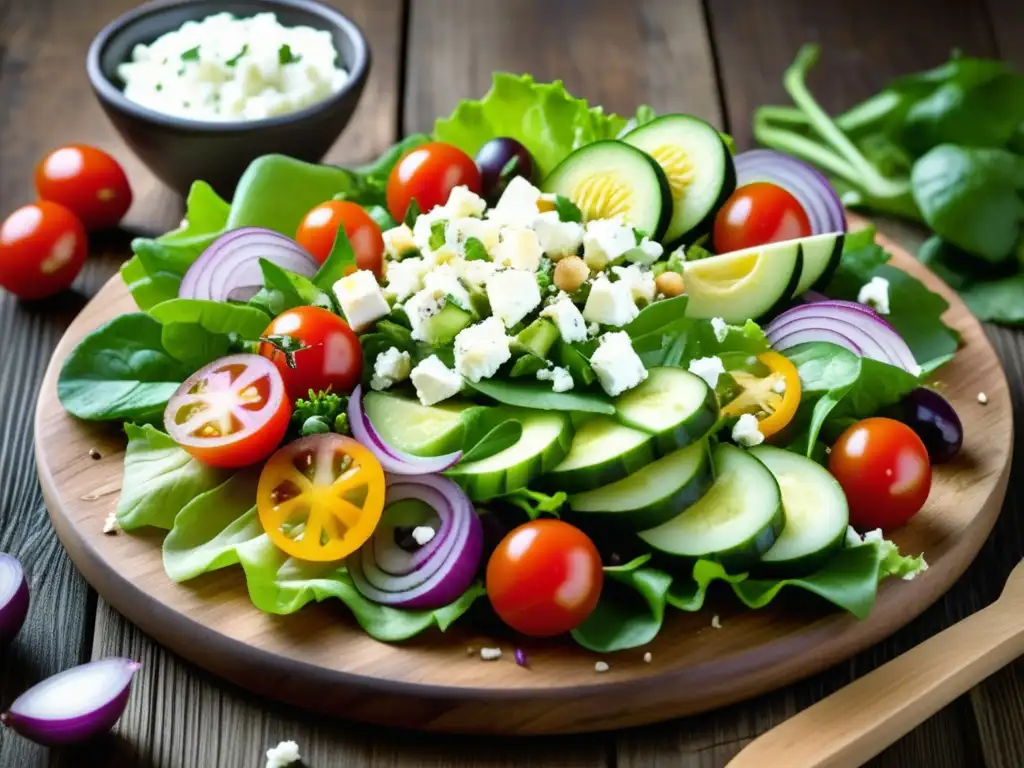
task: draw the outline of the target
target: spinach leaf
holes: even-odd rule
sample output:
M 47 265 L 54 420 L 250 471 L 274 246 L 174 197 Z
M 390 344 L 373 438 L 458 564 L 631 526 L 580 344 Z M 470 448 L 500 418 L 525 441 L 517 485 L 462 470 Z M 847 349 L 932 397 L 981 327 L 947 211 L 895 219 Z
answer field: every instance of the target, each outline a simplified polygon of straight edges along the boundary
M 69 413 L 86 420 L 151 420 L 161 415 L 169 398 L 192 372 L 190 368 L 167 353 L 161 343 L 161 324 L 144 313 L 131 313 L 116 317 L 88 335 L 73 349 L 62 366 L 57 385 L 59 399 Z
M 682 295 L 677 297 L 654 302 L 644 307 L 634 319 L 623 328 L 632 339 L 654 332 L 684 317 L 688 296 Z
M 567 502 L 567 493 L 560 491 L 552 495 L 524 488 L 520 488 L 510 493 L 496 498 L 491 501 L 498 501 L 516 507 L 526 513 L 530 520 L 534 520 L 545 514 L 555 517 L 560 517 L 560 512 Z
M 979 320 L 992 321 L 1009 325 L 1018 325 L 1024 323 L 1024 273 L 1020 259 L 1023 243 L 1018 248 L 1018 260 L 995 265 L 980 261 L 936 236 L 932 236 L 921 247 L 918 253 L 918 259 L 925 264 L 951 287 L 958 291 L 970 310 Z
M 333 311 L 335 306 L 329 295 L 319 288 L 307 277 L 284 269 L 266 259 L 260 259 L 260 265 L 266 287 L 257 295 L 264 294 L 258 299 L 254 296 L 249 305 L 264 310 L 267 295 L 263 291 L 275 291 L 280 295 L 281 307 L 274 315 L 291 308 L 310 305 Z
M 652 641 L 660 630 L 663 623 L 666 602 L 673 577 L 647 564 L 651 557 L 648 553 L 624 565 L 604 567 L 605 585 L 596 608 L 581 625 L 572 631 L 572 637 L 582 646 L 594 652 L 610 652 L 642 646 Z
M 518 420 L 506 419 L 501 421 L 481 436 L 474 435 L 471 427 L 467 426 L 467 437 L 465 443 L 468 447 L 465 451 L 460 461 L 469 462 L 484 459 L 494 455 L 510 447 L 519 441 L 522 434 L 522 425 Z
M 963 289 L 961 293 L 963 299 L 973 313 L 983 320 L 988 320 L 1010 325 L 1024 325 L 1024 272 L 1012 276 L 1001 279 L 975 282 Z
M 474 383 L 467 382 L 468 386 L 480 393 L 502 404 L 531 409 L 585 412 L 606 414 L 610 415 L 615 413 L 615 407 L 607 398 L 593 394 L 568 392 L 556 393 L 547 386 L 539 382 L 518 382 L 489 379 Z
M 225 230 L 231 206 L 219 196 L 208 183 L 201 181 L 194 181 L 186 200 L 186 214 L 182 225 L 158 238 L 158 242 L 167 245 L 184 245 L 196 249 L 199 254 Z
M 209 300 L 176 298 L 162 303 L 152 308 L 149 313 L 152 318 L 161 323 L 194 323 L 214 334 L 224 334 L 237 333 L 243 340 L 254 341 L 260 338 L 270 322 L 270 318 L 261 310 L 251 306 Z
M 510 378 L 517 378 L 533 376 L 541 370 L 547 368 L 547 361 L 544 359 L 532 354 L 526 354 L 516 360 L 509 373 Z
M 144 311 L 162 302 L 177 297 L 182 277 L 169 273 L 149 274 L 138 256 L 134 256 L 120 266 L 120 275 L 138 307 Z
M 568 222 L 583 223 L 583 218 L 582 211 L 572 200 L 560 194 L 556 194 L 555 199 L 555 209 L 558 215 L 559 220 L 563 222 Z
M 395 221 L 386 208 L 381 205 L 372 205 L 365 208 L 367 212 L 374 221 L 380 228 L 382 232 L 389 230 L 398 226 L 398 222 Z
M 321 290 L 327 292 L 331 291 L 335 283 L 343 277 L 349 268 L 356 269 L 357 265 L 354 251 L 343 227 L 339 228 L 329 256 L 315 274 L 312 281 L 315 286 Z
M 227 354 L 232 345 L 230 336 L 210 332 L 197 323 L 171 322 L 162 326 L 161 342 L 166 352 L 192 369 L 196 370 L 218 358 Z
M 148 526 L 167 530 L 171 529 L 178 512 L 194 498 L 218 486 L 230 477 L 230 472 L 216 469 L 198 461 L 185 451 L 168 435 L 147 424 L 141 426 L 129 423 L 124 426 L 128 441 L 125 457 L 122 486 L 116 509 L 116 516 L 120 527 L 126 531 Z
M 575 382 L 581 382 L 583 386 L 588 386 L 596 380 L 596 376 L 590 364 L 589 355 L 593 353 L 592 349 L 586 349 L 579 345 L 559 342 L 557 352 L 561 366 L 568 369 Z

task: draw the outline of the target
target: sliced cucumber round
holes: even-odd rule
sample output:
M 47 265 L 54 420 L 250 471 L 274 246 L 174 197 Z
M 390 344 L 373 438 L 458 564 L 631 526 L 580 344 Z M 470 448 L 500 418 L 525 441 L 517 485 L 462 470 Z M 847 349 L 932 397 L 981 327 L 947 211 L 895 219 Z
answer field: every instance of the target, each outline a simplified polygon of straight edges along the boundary
M 640 531 L 659 525 L 674 518 L 702 498 L 714 484 L 714 478 L 707 442 L 703 440 L 648 464 L 627 477 L 604 487 L 570 496 L 569 503 L 571 509 L 592 519 L 615 523 Z
M 551 470 L 561 462 L 569 451 L 574 433 L 571 420 L 565 412 L 524 411 L 521 420 L 522 432 L 519 440 L 508 448 L 484 459 L 457 464 L 444 473 L 465 490 L 473 501 L 483 501 L 497 497 L 526 486 L 537 477 Z
M 542 488 L 552 491 L 562 490 L 571 493 L 590 490 L 615 482 L 648 465 L 655 457 L 652 436 L 648 433 L 625 426 L 606 416 L 598 416 L 588 420 L 576 429 L 569 452 L 560 464 L 538 481 Z
M 425 457 L 442 455 L 459 449 L 464 438 L 463 411 L 472 406 L 470 402 L 451 400 L 435 406 L 424 406 L 415 400 L 390 393 L 368 391 L 364 396 L 363 405 L 369 419 L 382 438 L 399 450 Z
M 786 516 L 785 527 L 773 546 L 762 557 L 757 570 L 781 576 L 797 576 L 812 573 L 822 566 L 835 550 L 843 546 L 849 521 L 848 505 L 844 492 L 836 479 L 825 469 L 814 461 L 792 452 L 769 446 L 757 446 L 749 452 L 763 463 L 775 477 L 780 487 Z
M 649 370 L 648 378 L 638 386 L 617 398 L 615 404 L 618 420 L 627 426 L 646 432 L 654 437 L 656 453 L 662 456 L 701 440 L 718 422 L 719 408 L 716 396 L 703 379 L 685 370 L 669 367 L 657 367 Z
M 718 561 L 728 570 L 734 573 L 745 571 L 757 562 L 774 544 L 785 524 L 785 515 L 778 482 L 766 466 L 751 454 L 735 446 L 722 443 L 715 448 L 713 458 L 716 480 L 707 493 L 685 511 L 659 526 L 640 532 L 639 536 L 653 548 L 666 554 L 691 559 L 706 559 Z
M 732 156 L 717 130 L 705 121 L 688 114 L 674 114 L 660 117 L 635 129 L 621 139 L 644 151 L 660 165 L 668 181 L 672 202 L 671 220 L 662 239 L 671 248 L 681 243 L 691 242 L 710 229 L 717 211 L 736 188 L 736 175 Z
M 844 243 L 844 234 L 839 232 L 814 235 L 797 240 L 802 253 L 802 266 L 800 278 L 793 297 L 799 296 L 814 288 L 824 287 L 831 279 L 840 262 Z
M 669 185 L 662 169 L 652 158 L 633 146 L 616 140 L 605 140 L 588 144 L 569 155 L 550 173 L 543 183 L 543 192 L 564 195 L 579 207 L 585 220 L 612 218 L 618 216 L 644 234 L 656 240 L 660 240 L 669 223 L 672 207 Z
M 727 323 L 742 324 L 748 319 L 757 319 L 772 312 L 795 295 L 802 269 L 802 256 L 798 240 L 778 242 L 683 263 L 685 292 L 688 297 L 685 313 L 688 317 L 708 319 L 721 316 Z

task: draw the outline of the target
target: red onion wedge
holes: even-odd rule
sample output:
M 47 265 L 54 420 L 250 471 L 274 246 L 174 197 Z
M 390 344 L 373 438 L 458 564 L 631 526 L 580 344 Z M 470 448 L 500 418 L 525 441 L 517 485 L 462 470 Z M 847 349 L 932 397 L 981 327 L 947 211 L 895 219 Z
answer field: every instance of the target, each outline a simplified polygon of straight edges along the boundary
M 286 270 L 311 278 L 317 270 L 317 264 L 313 257 L 294 240 L 272 230 L 256 227 L 248 227 L 227 232 L 212 243 L 188 269 L 179 288 L 179 298 L 248 302 L 265 284 L 259 260 L 265 259 Z
M 805 342 L 824 341 L 842 346 L 862 357 L 866 357 L 901 368 L 915 375 L 920 375 L 920 369 L 908 345 L 884 318 L 867 306 L 854 302 L 838 300 L 825 300 L 800 305 L 780 314 L 765 329 L 768 341 L 774 349 L 781 351 Z
M 59 673 L 35 685 L 16 699 L 7 711 L 0 715 L 0 722 L 34 742 L 44 745 L 52 745 L 76 742 L 105 733 L 110 730 L 121 716 L 127 703 L 133 677 L 141 665 L 131 659 L 115 657 L 90 662 Z
M 14 637 L 20 629 L 26 617 L 30 600 L 28 586 L 24 570 L 19 560 L 8 554 L 0 553 L 0 642 L 6 641 Z
M 353 437 L 368 448 L 376 457 L 386 472 L 398 475 L 423 475 L 439 473 L 455 465 L 462 456 L 462 450 L 435 457 L 421 457 L 398 450 L 386 442 L 377 432 L 365 411 L 362 400 L 362 385 L 358 385 L 350 397 L 347 412 Z
M 463 594 L 473 581 L 483 556 L 483 531 L 481 522 L 469 498 L 455 483 L 440 475 L 388 476 L 384 515 L 372 536 L 360 549 L 346 560 L 346 566 L 358 591 L 369 600 L 380 604 L 409 609 L 434 609 L 447 605 Z M 425 514 L 428 507 L 434 514 Z
M 738 154 L 734 159 L 738 187 L 754 182 L 769 182 L 785 189 L 796 198 L 808 216 L 813 235 L 847 231 L 844 209 L 840 200 L 831 184 L 817 169 L 801 160 L 777 151 L 765 149 L 755 149 Z

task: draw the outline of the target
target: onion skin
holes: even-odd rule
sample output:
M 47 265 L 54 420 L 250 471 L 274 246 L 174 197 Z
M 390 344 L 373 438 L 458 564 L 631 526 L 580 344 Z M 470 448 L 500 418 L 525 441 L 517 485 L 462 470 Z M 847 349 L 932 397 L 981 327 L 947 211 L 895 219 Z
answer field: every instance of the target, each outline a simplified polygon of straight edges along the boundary
M 108 658 L 75 667 L 43 681 L 19 696 L 7 712 L 0 714 L 0 722 L 35 743 L 45 746 L 75 743 L 109 732 L 120 718 L 124 711 L 131 691 L 131 681 L 141 665 L 133 660 L 124 658 Z M 121 675 L 124 679 L 119 691 L 95 710 L 75 716 L 48 718 L 25 714 L 19 711 L 19 704 L 32 696 L 35 689 L 62 675 L 70 676 L 87 666 L 102 664 L 122 667 L 113 673 Z
M 27 580 L 22 566 L 19 560 L 8 554 L 0 553 L 0 569 L 10 574 L 12 582 L 17 580 L 18 584 L 10 596 L 0 608 L 0 643 L 9 641 L 19 632 L 27 615 L 30 602 L 30 595 Z

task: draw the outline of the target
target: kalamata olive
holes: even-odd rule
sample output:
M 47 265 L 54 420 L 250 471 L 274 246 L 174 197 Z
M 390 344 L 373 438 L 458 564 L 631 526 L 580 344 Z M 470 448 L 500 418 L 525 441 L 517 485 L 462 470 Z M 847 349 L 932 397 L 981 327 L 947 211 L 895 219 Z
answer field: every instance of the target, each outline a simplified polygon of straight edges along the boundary
M 933 465 L 950 461 L 960 450 L 963 439 L 963 429 L 961 421 L 953 407 L 942 395 L 931 389 L 921 387 L 911 391 L 900 403 L 888 410 L 892 417 L 910 426 L 924 443 Z
M 484 198 L 492 205 L 497 202 L 509 181 L 516 176 L 521 176 L 529 181 L 533 182 L 534 164 L 532 157 L 526 147 L 516 140 L 508 137 L 498 137 L 489 141 L 482 146 L 475 157 L 475 161 L 481 176 L 481 182 Z

